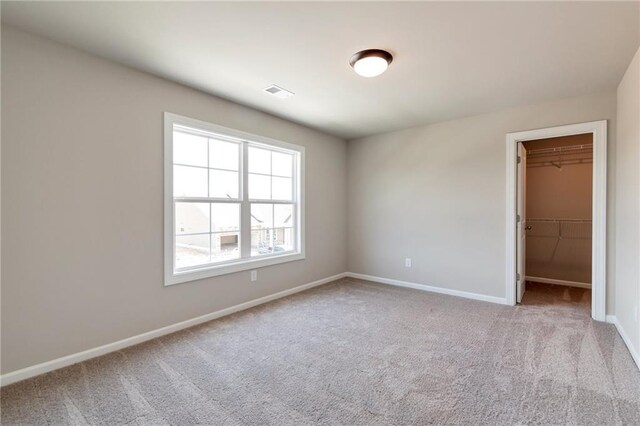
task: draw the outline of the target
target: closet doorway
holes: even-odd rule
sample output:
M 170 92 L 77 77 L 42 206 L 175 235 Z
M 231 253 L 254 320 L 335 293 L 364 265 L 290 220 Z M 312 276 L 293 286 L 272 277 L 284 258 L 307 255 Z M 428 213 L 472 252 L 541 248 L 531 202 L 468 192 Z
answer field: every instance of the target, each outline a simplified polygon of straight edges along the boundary
M 601 321 L 605 321 L 606 200 L 606 120 L 507 134 L 507 255 L 506 298 L 507 304 L 526 303 L 554 303 L 554 301 L 582 303 L 585 309 L 590 309 L 592 318 Z
M 523 187 L 522 221 L 524 226 L 521 249 L 525 275 L 519 284 L 521 288 L 517 292 L 518 303 L 529 304 L 548 304 L 571 303 L 589 312 L 591 307 L 592 192 L 593 170 L 593 135 L 589 133 L 521 142 L 520 159 L 523 166 L 518 171 L 522 173 Z

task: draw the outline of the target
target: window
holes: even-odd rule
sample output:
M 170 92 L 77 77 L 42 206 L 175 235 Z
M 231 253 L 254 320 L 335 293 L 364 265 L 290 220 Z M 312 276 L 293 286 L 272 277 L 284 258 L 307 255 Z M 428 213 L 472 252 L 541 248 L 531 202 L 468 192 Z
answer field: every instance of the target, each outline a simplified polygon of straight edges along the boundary
M 173 284 L 265 266 L 304 258 L 304 206 L 302 200 L 304 157 L 304 148 L 294 145 L 257 136 L 165 112 L 165 285 Z

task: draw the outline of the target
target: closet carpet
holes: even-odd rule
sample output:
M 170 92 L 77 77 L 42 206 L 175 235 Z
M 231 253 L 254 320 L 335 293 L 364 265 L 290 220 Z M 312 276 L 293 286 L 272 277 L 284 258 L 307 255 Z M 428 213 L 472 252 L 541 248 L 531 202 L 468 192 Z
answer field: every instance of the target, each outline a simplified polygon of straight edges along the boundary
M 500 424 L 572 424 L 581 425 L 640 424 L 640 374 L 623 342 L 612 325 L 595 322 L 589 318 L 589 291 L 532 284 L 523 305 L 510 307 L 361 281 L 346 279 L 107 355 L 1 389 L 2 424 L 145 424 L 286 425 L 331 424 L 352 425 L 435 424 L 493 425 Z

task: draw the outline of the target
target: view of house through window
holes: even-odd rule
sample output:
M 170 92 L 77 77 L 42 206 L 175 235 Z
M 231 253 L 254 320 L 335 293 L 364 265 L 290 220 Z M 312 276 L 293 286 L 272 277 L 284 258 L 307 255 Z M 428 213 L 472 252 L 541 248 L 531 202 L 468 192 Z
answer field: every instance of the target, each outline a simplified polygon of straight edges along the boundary
M 298 194 L 299 152 L 265 144 L 241 140 L 230 136 L 210 133 L 201 129 L 173 123 L 172 140 L 172 181 L 174 241 L 173 259 L 174 271 L 199 269 L 219 265 L 236 263 L 256 258 L 273 256 L 297 252 L 298 214 Z

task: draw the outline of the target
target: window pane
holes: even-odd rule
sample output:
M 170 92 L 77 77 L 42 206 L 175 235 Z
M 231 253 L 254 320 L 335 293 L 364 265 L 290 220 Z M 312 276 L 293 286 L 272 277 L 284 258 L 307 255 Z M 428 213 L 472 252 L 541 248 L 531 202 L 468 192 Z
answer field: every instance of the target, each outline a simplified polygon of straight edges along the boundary
M 262 255 L 269 254 L 273 252 L 272 235 L 272 229 L 264 229 L 260 230 L 252 230 L 251 239 L 251 256 L 257 256 Z
M 277 200 L 292 200 L 292 179 L 290 178 L 272 177 L 272 199 Z
M 207 169 L 183 166 L 174 166 L 174 197 L 183 197 L 187 196 L 192 197 L 207 197 Z
M 296 245 L 295 242 L 295 228 L 287 228 L 289 229 L 285 229 L 285 239 L 283 245 L 288 251 L 290 250 L 294 250 Z
M 239 181 L 238 172 L 223 171 L 210 169 L 209 172 L 209 196 L 217 198 L 228 198 L 235 199 L 239 198 L 239 193 L 238 189 L 239 185 Z
M 283 252 L 290 251 L 294 249 L 293 228 L 275 228 L 273 238 L 273 253 Z
M 240 227 L 240 204 L 214 203 L 211 206 L 211 232 L 232 231 L 239 231 Z
M 271 151 L 253 147 L 248 147 L 249 163 L 249 172 L 254 173 L 271 174 Z
M 294 222 L 293 213 L 293 205 L 287 205 L 276 204 L 274 207 L 274 228 L 287 227 L 292 227 Z
M 174 164 L 180 164 L 207 167 L 207 138 L 189 134 L 178 131 L 173 131 L 173 160 Z
M 280 176 L 292 177 L 293 173 L 293 155 L 276 152 L 272 152 L 272 174 Z
M 185 203 L 179 202 L 175 204 L 175 218 L 176 234 L 206 233 L 210 233 L 209 224 L 209 203 Z
M 294 249 L 294 234 L 292 228 L 269 228 L 271 229 L 253 230 L 252 232 L 251 255 L 254 256 L 283 253 Z
M 240 241 L 239 233 L 218 233 L 212 234 L 211 245 L 212 243 L 211 253 L 212 257 L 212 261 L 216 262 L 225 260 L 238 258 L 240 257 L 239 246 L 239 239 Z
M 267 176 L 259 175 L 249 174 L 249 199 L 262 199 L 271 200 L 271 177 Z
M 210 234 L 205 235 L 183 236 L 177 236 L 176 241 L 175 254 L 176 258 L 175 267 L 178 268 L 189 266 L 204 264 L 210 262 L 210 251 L 209 247 L 210 241 Z
M 239 171 L 239 144 L 231 142 L 222 141 L 214 139 L 209 139 L 209 167 Z
M 260 229 L 269 228 L 273 228 L 273 204 L 251 204 L 251 226 L 253 230 Z

